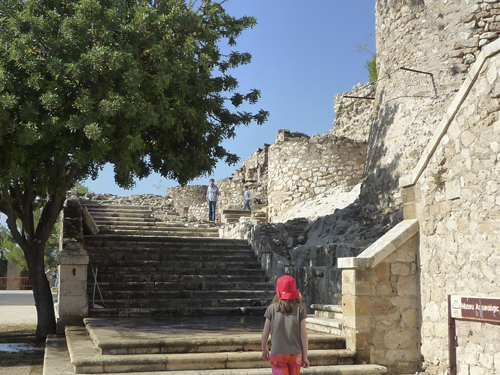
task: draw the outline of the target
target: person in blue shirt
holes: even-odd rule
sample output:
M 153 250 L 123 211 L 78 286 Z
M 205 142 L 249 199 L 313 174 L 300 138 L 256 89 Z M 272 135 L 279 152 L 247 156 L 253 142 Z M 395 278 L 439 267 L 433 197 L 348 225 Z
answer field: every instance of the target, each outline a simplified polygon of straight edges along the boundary
M 209 182 L 210 185 L 208 186 L 207 191 L 206 198 L 208 202 L 209 210 L 209 221 L 215 221 L 215 212 L 218 195 L 219 196 L 221 195 L 218 188 L 214 183 L 214 179 L 210 179 Z

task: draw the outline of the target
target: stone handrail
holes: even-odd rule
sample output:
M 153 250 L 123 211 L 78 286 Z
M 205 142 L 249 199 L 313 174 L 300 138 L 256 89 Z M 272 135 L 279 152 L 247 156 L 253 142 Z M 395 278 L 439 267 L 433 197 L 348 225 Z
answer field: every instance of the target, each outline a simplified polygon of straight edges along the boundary
M 338 258 L 338 268 L 343 269 L 366 268 L 373 268 L 385 259 L 395 251 L 410 238 L 418 232 L 419 228 L 418 220 L 414 219 L 415 220 L 404 220 L 393 228 L 378 240 L 356 257 Z
M 399 184 L 401 188 L 415 185 L 419 178 L 426 168 L 438 145 L 445 134 L 460 108 L 467 97 L 479 74 L 486 60 L 500 52 L 500 39 L 497 40 L 485 46 L 480 53 L 476 61 L 470 70 L 466 78 L 461 87 L 438 126 L 433 136 L 424 150 L 416 166 L 410 175 L 400 177 Z

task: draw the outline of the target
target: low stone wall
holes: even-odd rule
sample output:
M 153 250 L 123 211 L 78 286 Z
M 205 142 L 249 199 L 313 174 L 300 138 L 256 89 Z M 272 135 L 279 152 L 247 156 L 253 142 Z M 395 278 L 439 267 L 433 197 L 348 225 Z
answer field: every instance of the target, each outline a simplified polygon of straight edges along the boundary
M 367 146 L 366 142 L 354 141 L 328 133 L 311 137 L 301 133 L 292 133 L 287 130 L 279 130 L 276 141 L 269 149 L 269 165 L 268 172 L 269 176 L 268 191 L 268 214 L 270 222 L 279 217 L 288 210 L 290 206 L 318 195 L 333 187 L 340 186 L 355 186 L 363 177 L 363 170 Z

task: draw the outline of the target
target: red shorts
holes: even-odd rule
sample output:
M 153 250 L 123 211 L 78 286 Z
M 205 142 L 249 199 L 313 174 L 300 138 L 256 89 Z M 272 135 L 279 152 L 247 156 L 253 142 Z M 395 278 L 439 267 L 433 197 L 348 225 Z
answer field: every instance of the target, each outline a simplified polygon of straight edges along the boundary
M 300 374 L 302 357 L 301 354 L 282 354 L 278 355 L 270 355 L 270 361 L 273 375 L 296 375 Z

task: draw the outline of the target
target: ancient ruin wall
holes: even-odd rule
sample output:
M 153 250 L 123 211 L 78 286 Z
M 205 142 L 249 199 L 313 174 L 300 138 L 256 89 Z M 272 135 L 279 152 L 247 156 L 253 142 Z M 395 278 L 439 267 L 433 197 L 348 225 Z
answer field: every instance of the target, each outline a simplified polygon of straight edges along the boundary
M 376 83 L 361 83 L 353 87 L 351 92 L 344 92 L 339 94 L 334 97 L 334 109 L 335 113 L 334 126 L 330 132 L 338 137 L 345 137 L 353 140 L 367 142 L 369 135 L 374 100 L 370 99 L 375 97 L 376 87 Z
M 167 191 L 167 195 L 173 199 L 175 209 L 180 215 L 184 216 L 188 216 L 189 207 L 201 204 L 206 202 L 206 194 L 208 185 L 189 185 L 187 186 L 183 186 L 169 187 Z
M 435 152 L 417 185 L 421 234 L 420 248 L 422 304 L 422 353 L 428 374 L 446 374 L 448 354 L 447 299 L 448 294 L 490 297 L 500 297 L 500 121 L 500 53 L 486 62 L 479 76 Z M 457 359 L 458 374 L 500 374 L 500 325 L 456 321 L 458 338 Z
M 374 119 L 371 127 L 366 165 L 367 176 L 361 192 L 361 199 L 365 209 L 365 216 L 372 217 L 377 211 L 381 214 L 397 211 L 401 205 L 398 184 L 399 177 L 406 171 L 414 167 L 448 105 L 463 81 L 470 66 L 475 60 L 480 49 L 497 37 L 499 28 L 500 1 L 494 0 L 444 1 L 440 0 L 378 0 L 376 4 L 377 63 L 378 77 Z M 407 68 L 426 72 L 421 73 L 400 69 Z
M 269 149 L 268 217 L 270 221 L 278 218 L 292 206 L 324 192 L 330 188 L 338 186 L 354 186 L 363 178 L 363 167 L 367 146 L 365 142 L 354 141 L 328 133 L 311 137 L 301 133 L 292 133 L 287 130 L 279 130 L 276 141 Z

